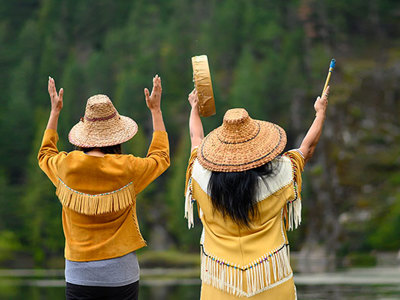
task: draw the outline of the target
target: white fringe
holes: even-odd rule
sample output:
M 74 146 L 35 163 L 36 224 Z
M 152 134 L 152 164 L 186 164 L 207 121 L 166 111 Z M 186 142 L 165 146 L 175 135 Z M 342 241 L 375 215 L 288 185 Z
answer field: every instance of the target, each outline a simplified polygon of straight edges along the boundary
M 288 280 L 292 276 L 292 272 L 288 255 L 288 245 L 283 245 L 250 264 L 246 266 L 240 267 L 215 257 L 212 257 L 205 253 L 203 247 L 201 254 L 201 278 L 204 283 L 230 294 L 237 296 L 244 296 L 249 297 L 273 287 Z M 246 275 L 247 292 L 243 288 L 243 276 Z
M 184 217 L 188 220 L 188 228 L 194 227 L 193 205 L 194 201 L 194 200 L 192 196 L 192 178 L 189 179 L 189 180 L 185 198 L 185 213 Z
M 297 229 L 297 228 L 301 223 L 301 213 L 302 205 L 300 197 L 296 197 L 294 200 L 288 203 L 288 219 L 289 225 L 288 229 L 291 230 Z

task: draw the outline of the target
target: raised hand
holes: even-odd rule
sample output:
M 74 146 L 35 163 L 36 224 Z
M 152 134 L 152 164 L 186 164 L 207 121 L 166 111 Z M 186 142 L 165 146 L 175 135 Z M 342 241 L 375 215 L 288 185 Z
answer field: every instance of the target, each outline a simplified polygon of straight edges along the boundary
M 198 97 L 197 91 L 196 89 L 192 89 L 194 90 L 189 94 L 188 99 L 189 102 L 192 108 L 193 109 L 197 109 L 198 107 L 199 98 Z
M 149 111 L 161 110 L 160 106 L 161 100 L 162 88 L 161 83 L 161 79 L 157 74 L 153 79 L 153 86 L 151 94 L 150 94 L 148 89 L 146 87 L 144 90 L 145 98 L 147 107 L 151 110 Z
M 49 76 L 48 85 L 48 91 L 50 96 L 51 102 L 51 110 L 58 113 L 60 112 L 63 106 L 63 88 L 60 89 L 58 94 L 57 92 L 54 79 Z
M 314 108 L 316 112 L 316 116 L 312 124 L 302 142 L 299 149 L 303 155 L 306 163 L 312 156 L 318 143 L 322 132 L 323 126 L 326 116 L 326 111 L 328 103 L 329 85 L 323 93 L 322 97 L 318 97 L 314 104 Z
M 192 109 L 191 110 L 189 120 L 189 126 L 191 141 L 191 148 L 192 150 L 196 147 L 200 145 L 201 142 L 204 137 L 204 133 L 201 119 L 199 113 L 198 106 L 199 100 L 198 96 L 197 91 L 195 88 L 188 96 L 188 100 L 190 104 Z
M 316 114 L 322 113 L 324 116 L 325 114 L 328 103 L 328 99 L 329 91 L 330 87 L 328 85 L 322 96 L 322 98 L 320 97 L 317 98 L 314 105 L 314 108 L 316 112 Z

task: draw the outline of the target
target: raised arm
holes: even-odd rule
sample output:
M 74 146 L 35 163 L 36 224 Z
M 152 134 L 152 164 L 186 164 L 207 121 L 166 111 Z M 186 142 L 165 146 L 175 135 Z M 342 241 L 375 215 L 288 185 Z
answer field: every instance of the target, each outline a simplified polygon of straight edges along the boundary
M 318 97 L 315 102 L 314 107 L 316 112 L 316 116 L 304 139 L 303 140 L 299 149 L 302 153 L 306 162 L 312 157 L 321 135 L 326 115 L 326 111 L 328 103 L 329 85 L 323 94 L 322 98 Z
M 188 99 L 191 106 L 191 109 L 189 121 L 189 125 L 191 141 L 191 149 L 192 151 L 195 147 L 199 146 L 204 137 L 204 133 L 202 124 L 201 119 L 199 114 L 198 103 L 198 99 L 197 90 L 195 89 L 189 94 Z
M 50 96 L 51 102 L 51 110 L 48 122 L 45 133 L 43 137 L 42 143 L 38 153 L 38 162 L 40 167 L 46 174 L 56 187 L 58 183 L 58 166 L 67 154 L 64 152 L 59 152 L 57 146 L 58 138 L 57 131 L 57 127 L 59 115 L 61 110 L 63 106 L 63 89 L 60 89 L 58 94 L 56 90 L 54 78 L 49 77 L 48 84 L 48 91 Z
M 161 79 L 157 74 L 153 79 L 153 86 L 151 94 L 150 94 L 148 89 L 146 87 L 144 90 L 145 97 L 147 106 L 151 112 L 152 116 L 153 124 L 153 130 L 156 131 L 166 131 L 163 119 L 161 108 L 161 96 L 162 92 Z
M 53 78 L 49 77 L 48 84 L 48 91 L 50 96 L 51 102 L 51 110 L 48 122 L 46 129 L 52 129 L 56 131 L 57 131 L 57 128 L 59 116 L 61 110 L 63 106 L 63 88 L 60 89 L 59 93 L 57 93 L 55 82 Z

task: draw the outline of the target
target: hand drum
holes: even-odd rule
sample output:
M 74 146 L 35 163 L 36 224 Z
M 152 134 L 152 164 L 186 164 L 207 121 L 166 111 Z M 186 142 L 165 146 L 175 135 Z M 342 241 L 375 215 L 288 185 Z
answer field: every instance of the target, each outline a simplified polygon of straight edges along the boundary
M 199 102 L 199 110 L 200 116 L 204 117 L 213 116 L 216 112 L 212 84 L 208 60 L 206 55 L 192 57 L 193 77 L 194 83 L 198 94 Z

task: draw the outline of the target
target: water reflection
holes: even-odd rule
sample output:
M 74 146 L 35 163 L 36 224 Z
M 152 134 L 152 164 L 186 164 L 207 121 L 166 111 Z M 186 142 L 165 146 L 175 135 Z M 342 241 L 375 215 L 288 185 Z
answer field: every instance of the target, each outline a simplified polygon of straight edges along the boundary
M 44 300 L 65 299 L 65 291 L 64 287 L 48 287 L 34 286 L 12 285 L 14 284 L 8 285 L 4 285 L 3 282 L 0 286 L 0 299 L 8 300 L 24 300 L 28 299 L 37 300 Z
M 160 299 L 164 300 L 191 299 L 199 299 L 200 291 L 200 283 L 194 285 L 168 285 L 164 286 L 158 285 L 153 286 L 147 285 L 142 285 L 140 289 L 139 296 L 139 300 Z
M 400 287 L 391 285 L 388 286 L 384 285 L 319 285 L 298 285 L 297 287 L 299 300 L 311 300 L 315 299 L 322 300 L 376 300 L 380 299 L 391 300 L 400 299 Z M 139 300 L 186 300 L 199 299 L 200 291 L 200 285 L 169 285 L 163 286 L 158 284 L 154 286 L 142 285 L 140 288 Z M 64 299 L 64 287 L 23 286 L 14 285 L 8 286 L 0 285 L 0 299 L 21 300 L 29 299 L 32 300 L 47 300 Z
M 298 274 L 295 277 L 299 300 L 311 300 L 315 299 L 322 300 L 373 300 L 382 299 L 389 300 L 400 299 L 400 269 L 396 268 L 389 268 L 383 269 L 376 268 L 372 269 L 355 269 L 342 272 L 319 274 Z M 65 299 L 64 281 L 56 274 L 51 278 L 39 276 L 35 277 L 31 274 L 24 277 L 22 275 L 11 277 L 9 273 L 6 277 L 4 274 L 0 278 L 0 299 L 24 300 L 28 299 L 37 300 L 44 300 Z M 174 278 L 170 277 L 166 279 L 144 277 L 141 281 L 139 296 L 139 300 L 186 300 L 199 299 L 200 291 L 200 280 L 197 278 Z

